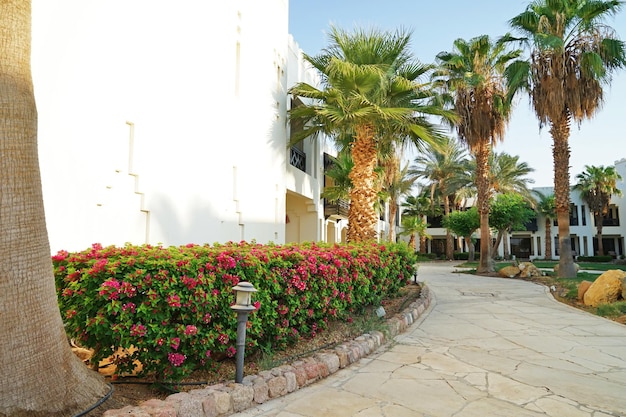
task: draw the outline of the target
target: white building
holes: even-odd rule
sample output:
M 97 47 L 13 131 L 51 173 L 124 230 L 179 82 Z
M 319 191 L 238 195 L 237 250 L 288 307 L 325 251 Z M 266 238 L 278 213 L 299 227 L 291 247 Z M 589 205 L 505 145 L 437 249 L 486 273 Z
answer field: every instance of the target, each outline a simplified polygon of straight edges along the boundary
M 614 162 L 614 166 L 623 179 L 617 183 L 617 188 L 622 191 L 622 197 L 612 196 L 610 212 L 603 220 L 603 248 L 606 255 L 620 256 L 625 255 L 625 250 L 626 223 L 620 220 L 620 208 L 626 209 L 626 157 Z M 571 246 L 576 256 L 590 256 L 597 255 L 597 230 L 594 218 L 588 207 L 581 198 L 579 192 L 572 190 L 570 194 L 571 205 L 570 220 L 570 228 Z M 529 224 L 526 231 L 514 231 L 508 235 L 510 253 L 520 259 L 540 259 L 545 258 L 545 247 L 546 231 L 545 218 L 539 216 L 536 221 Z M 434 239 L 429 243 L 428 252 L 440 254 L 445 253 L 445 229 L 440 227 L 432 227 L 427 230 Z M 558 259 L 558 227 L 556 221 L 552 221 L 550 229 L 550 237 L 552 244 L 552 258 Z M 554 193 L 554 189 L 550 187 L 534 188 L 546 196 Z M 455 240 L 455 251 L 468 251 L 459 240 Z M 503 243 L 498 249 L 498 255 L 503 256 Z M 437 219 L 428 219 L 437 226 Z
M 122 245 L 126 243 L 175 245 L 246 240 L 260 242 L 341 241 L 345 226 L 342 216 L 325 216 L 320 193 L 323 186 L 324 142 L 306 140 L 298 150 L 287 149 L 289 130 L 287 112 L 292 103 L 287 90 L 297 82 L 317 83 L 317 75 L 304 64 L 301 51 L 288 33 L 288 0 L 238 0 L 222 1 L 188 0 L 174 3 L 158 0 L 33 0 L 32 70 L 39 116 L 39 147 L 47 226 L 52 250 L 82 250 L 94 243 Z

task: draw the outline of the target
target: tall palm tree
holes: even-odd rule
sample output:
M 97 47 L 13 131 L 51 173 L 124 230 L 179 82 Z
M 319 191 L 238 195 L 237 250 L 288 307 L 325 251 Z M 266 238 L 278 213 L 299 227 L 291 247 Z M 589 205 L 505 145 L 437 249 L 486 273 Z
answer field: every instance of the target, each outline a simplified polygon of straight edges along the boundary
M 556 217 L 556 213 L 555 198 L 553 194 L 547 195 L 537 191 L 534 192 L 539 198 L 535 204 L 535 211 L 544 218 L 545 230 L 545 259 L 552 259 L 552 238 L 551 229 L 552 223 Z
M 1 308 L 0 333 L 3 337 L 0 355 L 0 416 L 69 416 L 86 409 L 107 393 L 107 388 L 103 380 L 85 366 L 70 350 L 58 305 L 45 220 L 37 147 L 37 116 L 30 67 L 31 37 L 31 2 L 23 0 L 0 0 L 0 118 L 0 233 L 0 286 Z
M 435 77 L 444 89 L 452 93 L 454 98 L 454 108 L 459 117 L 456 128 L 459 138 L 467 143 L 476 160 L 477 205 L 480 216 L 480 261 L 476 272 L 481 273 L 494 272 L 494 267 L 490 254 L 489 201 L 489 156 L 495 143 L 502 140 L 510 117 L 511 107 L 506 84 L 503 75 L 507 65 L 522 54 L 520 50 L 508 50 L 504 40 L 492 42 L 488 36 L 482 35 L 469 40 L 458 39 L 453 43 L 453 52 L 441 52 L 436 56 L 440 69 L 435 73 Z
M 431 191 L 431 202 L 434 202 L 435 192 L 439 191 L 444 207 L 444 215 L 450 214 L 451 208 L 450 200 L 454 201 L 454 196 L 458 188 L 458 177 L 464 173 L 466 165 L 466 152 L 462 145 L 456 140 L 450 138 L 446 138 L 441 146 L 437 147 L 428 147 L 425 152 L 415 158 L 409 173 L 419 178 L 426 180 Z M 451 233 L 447 229 L 446 236 L 446 259 L 453 259 L 453 238 Z
M 580 192 L 582 200 L 588 204 L 590 212 L 594 214 L 594 220 L 597 231 L 598 255 L 603 256 L 604 254 L 602 239 L 603 217 L 608 213 L 612 195 L 621 196 L 621 192 L 617 187 L 617 182 L 622 179 L 621 175 L 617 172 L 613 166 L 604 167 L 602 166 L 591 166 L 585 165 L 585 171 L 577 175 L 578 183 L 572 188 Z
M 426 253 L 426 240 L 429 235 L 425 233 L 425 229 L 429 226 L 426 222 L 426 216 L 433 212 L 430 198 L 424 193 L 413 196 L 413 195 L 407 196 L 402 204 L 403 209 L 402 214 L 402 220 L 403 234 L 409 234 L 413 240 L 413 247 L 415 250 L 415 234 L 418 234 L 420 238 L 419 245 L 419 253 Z M 418 219 L 409 221 L 407 220 L 405 225 L 405 218 L 413 218 Z M 424 230 L 421 230 L 422 225 L 424 225 Z M 413 229 L 412 233 L 409 229 Z M 419 225 L 416 223 L 422 223 Z
M 354 166 L 350 174 L 353 186 L 350 192 L 350 201 L 348 240 L 354 242 L 376 240 L 376 226 L 378 219 L 374 206 L 378 197 L 376 187 L 376 168 L 379 148 L 387 141 L 411 142 L 420 149 L 427 143 L 436 143 L 439 129 L 427 119 L 426 115 L 453 116 L 441 107 L 431 103 L 432 93 L 427 86 L 418 81 L 431 68 L 414 61 L 409 51 L 410 35 L 403 31 L 390 32 L 355 30 L 352 34 L 332 26 L 330 34 L 330 45 L 319 56 L 306 58 L 322 75 L 323 86 L 321 90 L 305 83 L 298 84 L 291 88 L 290 93 L 308 100 L 308 104 L 294 108 L 290 113 L 291 120 L 303 122 L 304 128 L 292 136 L 291 141 L 296 142 L 320 132 L 338 138 L 348 138 Z
M 506 73 L 512 91 L 525 90 L 530 94 L 533 107 L 542 127 L 548 123 L 553 142 L 554 183 L 559 235 L 559 277 L 571 277 L 576 275 L 571 247 L 569 221 L 570 194 L 570 177 L 569 168 L 570 148 L 568 142 L 572 120 L 578 122 L 593 117 L 603 101 L 603 86 L 608 84 L 614 71 L 626 65 L 626 51 L 624 43 L 618 39 L 613 29 L 604 23 L 607 18 L 619 12 L 623 5 L 621 0 L 535 0 L 524 11 L 510 20 L 509 24 L 523 35 L 522 41 L 526 44 L 530 52 L 530 59 L 513 64 Z

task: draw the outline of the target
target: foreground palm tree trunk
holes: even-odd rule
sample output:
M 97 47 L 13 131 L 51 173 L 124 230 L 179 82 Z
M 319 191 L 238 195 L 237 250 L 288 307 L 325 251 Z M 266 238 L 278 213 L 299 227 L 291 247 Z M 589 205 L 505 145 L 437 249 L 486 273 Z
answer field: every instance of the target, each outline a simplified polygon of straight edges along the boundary
M 476 174 L 478 210 L 480 217 L 480 255 L 479 264 L 477 268 L 477 273 L 487 273 L 494 272 L 495 268 L 491 253 L 491 236 L 489 222 L 489 190 L 490 186 L 489 181 L 489 162 L 490 146 L 484 142 L 480 142 L 476 154 Z
M 598 255 L 600 256 L 604 256 L 603 241 L 602 235 L 603 233 L 603 218 L 602 214 L 598 213 L 595 217 L 595 222 L 597 231 L 596 235 L 597 241 Z
M 70 416 L 89 407 L 108 392 L 102 379 L 94 372 L 89 370 L 70 350 L 58 307 L 44 215 L 37 146 L 37 117 L 30 71 L 30 35 L 31 13 L 30 0 L 1 0 L 0 5 L 0 238 L 0 333 L 3 337 L 0 354 L 0 415 L 9 417 Z
M 569 132 L 569 123 L 570 119 L 568 113 L 563 113 L 560 118 L 552 122 L 550 133 L 553 138 L 554 182 L 555 186 L 555 204 L 558 224 L 559 244 L 559 257 L 560 255 L 558 277 L 561 278 L 569 278 L 577 276 L 573 260 L 570 235 L 569 214 L 570 201 L 569 196 L 570 187 L 569 168 L 570 151 L 568 142 Z
M 347 241 L 354 243 L 377 240 L 376 225 L 379 220 L 374 207 L 377 197 L 375 184 L 376 176 L 375 169 L 377 162 L 377 152 L 374 140 L 374 127 L 368 123 L 357 126 L 356 137 L 352 145 L 351 153 L 354 162 L 354 166 L 349 175 L 353 185 L 350 191 L 350 205 L 348 217 L 348 225 Z

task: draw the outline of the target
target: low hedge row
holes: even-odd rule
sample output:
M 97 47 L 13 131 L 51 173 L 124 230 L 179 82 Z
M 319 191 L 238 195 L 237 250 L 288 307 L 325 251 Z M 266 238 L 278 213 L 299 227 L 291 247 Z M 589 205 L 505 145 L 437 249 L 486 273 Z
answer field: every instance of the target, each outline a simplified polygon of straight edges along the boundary
M 613 259 L 613 257 L 609 255 L 605 255 L 603 256 L 578 256 L 576 260 L 578 261 L 576 262 L 595 262 L 602 263 L 611 262 Z
M 395 293 L 411 279 L 415 257 L 405 244 L 323 245 L 314 244 L 294 245 L 263 245 L 242 242 L 199 246 L 170 247 L 150 246 L 103 247 L 99 245 L 78 253 L 60 252 L 52 258 L 60 306 L 68 334 L 95 351 L 92 361 L 98 361 L 109 356 L 119 349 L 131 349 L 132 354 L 117 359 L 117 374 L 133 371 L 135 359 L 143 365 L 142 375 L 154 375 L 157 380 L 178 380 L 198 369 L 213 369 L 217 360 L 236 353 L 236 315 L 229 306 L 235 301 L 232 287 L 241 281 L 250 281 L 258 291 L 253 295 L 258 310 L 250 314 L 247 331 L 247 350 L 280 348 L 303 337 L 311 337 L 324 328 L 329 319 L 350 319 L 351 314 L 371 305 L 377 305 L 383 297 Z

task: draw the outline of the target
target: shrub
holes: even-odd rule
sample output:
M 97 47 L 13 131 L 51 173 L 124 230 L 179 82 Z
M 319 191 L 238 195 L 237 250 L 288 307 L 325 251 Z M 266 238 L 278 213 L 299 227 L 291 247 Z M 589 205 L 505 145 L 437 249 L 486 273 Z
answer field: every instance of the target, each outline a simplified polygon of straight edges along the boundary
M 608 255 L 604 255 L 606 256 L 578 256 L 577 259 L 578 262 L 592 262 L 603 263 L 610 262 L 613 260 L 612 256 Z
M 347 319 L 351 312 L 379 303 L 383 296 L 395 293 L 411 279 L 415 258 L 405 244 L 386 245 L 376 244 L 352 245 L 259 245 L 242 242 L 222 245 L 191 245 L 167 248 L 150 246 L 103 247 L 98 245 L 79 253 L 60 252 L 52 258 L 60 306 L 69 335 L 95 351 L 93 359 L 96 363 L 117 350 L 135 348 L 129 356 L 116 359 L 117 374 L 133 371 L 135 359 L 143 365 L 142 374 L 153 374 L 157 380 L 177 380 L 198 369 L 211 369 L 217 359 L 236 354 L 236 314 L 229 308 L 234 299 L 232 287 L 241 281 L 250 281 L 258 290 L 254 298 L 259 310 L 249 315 L 247 349 L 256 350 L 258 345 L 281 347 L 302 337 L 313 336 L 324 327 L 329 319 Z
M 469 253 L 467 252 L 456 252 L 453 254 L 453 258 L 456 260 L 468 260 L 469 258 Z

